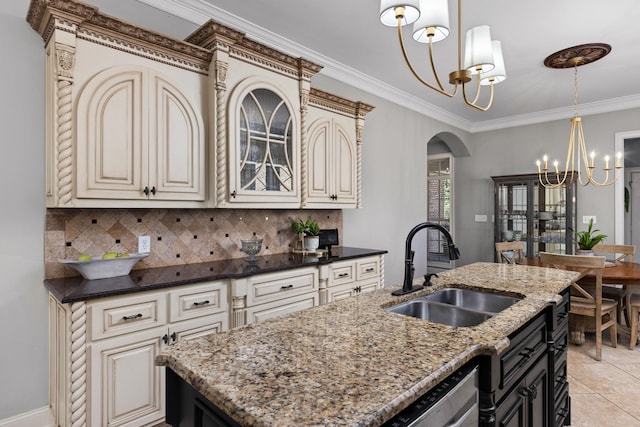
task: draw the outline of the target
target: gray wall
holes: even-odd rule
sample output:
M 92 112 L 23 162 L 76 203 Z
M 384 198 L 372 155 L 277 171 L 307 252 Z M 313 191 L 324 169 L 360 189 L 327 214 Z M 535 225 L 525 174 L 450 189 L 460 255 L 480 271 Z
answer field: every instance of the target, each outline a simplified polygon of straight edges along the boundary
M 363 153 L 363 210 L 345 210 L 342 243 L 351 246 L 387 249 L 385 272 L 387 285 L 400 283 L 402 279 L 404 240 L 409 228 L 425 219 L 426 144 L 432 136 L 444 131 L 452 132 L 466 144 L 472 156 L 456 160 L 455 190 L 456 242 L 462 252 L 461 265 L 481 260 L 492 261 L 492 223 L 474 223 L 474 214 L 481 213 L 491 215 L 494 208 L 490 176 L 528 172 L 534 172 L 533 160 L 547 150 L 552 157 L 565 155 L 569 129 L 569 120 L 471 135 L 321 75 L 314 77 L 313 86 L 373 104 L 377 107 L 366 118 Z M 0 323 L 3 327 L 3 342 L 0 354 L 0 420 L 47 406 L 47 313 L 46 292 L 42 285 L 44 257 L 44 53 L 42 39 L 25 21 L 29 0 L 12 0 L 0 2 L 0 53 L 5 60 L 0 75 L 4 84 L 0 109 L 3 154 L 0 168 L 3 202 L 0 211 L 0 302 Z M 615 132 L 637 129 L 638 109 L 624 112 L 585 118 L 584 128 L 588 144 L 598 150 L 613 153 L 613 136 Z M 598 224 L 604 233 L 613 236 L 613 188 L 594 189 L 590 187 L 579 190 L 578 215 L 598 215 Z M 417 253 L 417 275 L 424 273 L 424 253 Z M 421 237 L 417 237 L 414 248 L 420 248 Z M 129 21 L 139 22 L 135 16 L 126 16 Z M 171 29 L 157 29 L 169 33 Z
M 0 104 L 1 143 L 3 154 L 0 161 L 0 179 L 2 183 L 0 217 L 0 322 L 2 329 L 2 340 L 0 357 L 0 419 L 46 406 L 48 402 L 47 359 L 47 295 L 42 283 L 44 275 L 44 110 L 44 55 L 42 39 L 26 22 L 28 0 L 12 0 L 0 2 L 0 55 L 3 59 L 3 65 L 0 69 L 0 80 L 3 86 Z

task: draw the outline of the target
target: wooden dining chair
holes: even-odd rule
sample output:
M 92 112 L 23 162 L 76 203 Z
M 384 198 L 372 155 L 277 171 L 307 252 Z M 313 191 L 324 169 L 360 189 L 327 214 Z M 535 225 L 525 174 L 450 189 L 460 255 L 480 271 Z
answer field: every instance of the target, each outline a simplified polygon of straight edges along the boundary
M 640 312 L 640 294 L 634 294 L 636 295 L 631 295 L 627 301 L 629 309 L 630 315 L 630 338 L 629 349 L 634 350 L 637 342 L 638 334 L 638 327 Z
M 623 313 L 627 325 L 631 325 L 630 321 L 629 308 L 630 304 L 629 300 L 630 294 L 624 286 L 613 283 L 603 283 L 603 288 L 602 292 L 603 298 L 612 299 L 616 301 L 618 305 L 617 310 L 617 318 L 619 323 L 622 323 L 622 319 Z M 613 254 L 617 257 L 612 261 L 616 262 L 620 261 L 633 262 L 633 258 L 635 253 L 635 245 L 624 245 L 608 244 L 598 243 L 592 250 L 597 254 Z
M 610 327 L 611 343 L 612 347 L 617 347 L 617 322 L 616 318 L 617 304 L 614 300 L 602 299 L 602 271 L 605 265 L 606 258 L 602 256 L 584 256 L 556 254 L 541 252 L 540 259 L 543 266 L 575 271 L 581 274 L 571 283 L 572 291 L 570 298 L 570 314 L 595 318 L 596 360 L 601 361 L 602 341 L 602 332 Z M 595 287 L 593 295 L 577 283 L 587 274 L 596 275 Z
M 512 241 L 510 242 L 496 242 L 495 246 L 498 262 L 499 263 L 503 263 L 514 264 L 520 259 L 524 258 L 525 241 Z

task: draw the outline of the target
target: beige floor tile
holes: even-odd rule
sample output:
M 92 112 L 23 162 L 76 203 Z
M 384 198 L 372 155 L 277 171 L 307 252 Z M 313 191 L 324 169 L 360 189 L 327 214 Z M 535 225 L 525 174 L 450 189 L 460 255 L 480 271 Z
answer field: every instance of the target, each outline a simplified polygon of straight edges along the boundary
M 570 395 L 579 394 L 592 394 L 595 392 L 590 389 L 579 380 L 575 377 L 569 375 L 568 377 L 569 385 L 569 389 Z
M 596 394 L 576 394 L 571 397 L 572 409 L 571 407 L 572 427 L 613 427 L 617 426 L 632 427 L 640 427 L 640 421 L 606 399 Z
M 640 406 L 637 404 L 640 400 L 640 391 L 638 391 L 638 394 L 610 394 L 604 395 L 605 398 L 631 415 L 640 421 Z
M 640 388 L 640 379 L 634 377 L 613 365 L 605 363 L 599 364 L 568 364 L 568 370 L 569 374 L 577 379 L 590 389 L 597 393 L 637 393 Z
M 636 378 L 640 379 L 640 355 L 637 351 L 636 354 L 636 363 L 632 363 L 630 364 L 626 363 L 622 363 L 616 364 L 616 367 L 626 372 L 630 375 Z

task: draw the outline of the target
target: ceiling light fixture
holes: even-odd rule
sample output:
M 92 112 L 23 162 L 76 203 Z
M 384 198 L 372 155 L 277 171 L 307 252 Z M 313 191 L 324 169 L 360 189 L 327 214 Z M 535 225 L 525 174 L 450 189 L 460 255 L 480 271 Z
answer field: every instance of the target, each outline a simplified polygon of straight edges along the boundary
M 458 0 L 458 60 L 457 69 L 449 74 L 449 83 L 454 85 L 453 92 L 447 92 L 442 85 L 434 64 L 433 43 L 445 39 L 449 33 L 449 17 L 448 0 L 381 0 L 380 19 L 385 26 L 397 26 L 398 38 L 404 59 L 412 74 L 424 85 L 448 97 L 454 97 L 461 85 L 465 104 L 481 111 L 487 111 L 492 107 L 494 95 L 494 85 L 506 79 L 506 74 L 500 41 L 491 41 L 489 25 L 475 26 L 466 32 L 464 68 L 462 62 L 461 11 L 461 0 Z M 429 83 L 419 75 L 409 60 L 404 44 L 402 27 L 413 23 L 413 39 L 420 43 L 428 43 L 429 60 L 436 84 Z M 482 86 L 490 85 L 489 101 L 485 107 L 478 105 Z M 476 76 L 476 91 L 473 99 L 469 99 L 466 92 L 466 84 L 473 80 L 472 76 Z
M 555 171 L 552 173 L 553 181 L 549 179 L 548 158 L 545 153 L 542 163 L 538 159 L 536 162 L 540 184 L 548 188 L 556 188 L 562 186 L 568 180 L 568 184 L 573 183 L 577 175 L 579 183 L 584 186 L 591 184 L 597 186 L 605 186 L 610 185 L 617 181 L 621 164 L 621 153 L 617 154 L 615 162 L 615 175 L 613 179 L 609 179 L 609 173 L 612 169 L 610 165 L 610 159 L 607 154 L 604 158 L 604 169 L 605 175 L 603 181 L 597 181 L 593 176 L 595 165 L 595 151 L 591 152 L 588 158 L 582 125 L 582 119 L 579 115 L 578 104 L 578 67 L 598 60 L 607 55 L 611 50 L 611 46 L 603 43 L 590 43 L 564 49 L 549 56 L 544 60 L 544 65 L 550 68 L 559 69 L 574 68 L 575 102 L 575 114 L 571 121 L 571 128 L 565 166 L 561 177 L 558 166 L 558 160 L 553 163 Z M 581 171 L 583 162 L 586 178 L 583 179 Z M 577 160 L 577 170 L 574 166 Z M 576 156 L 576 150 L 580 153 Z

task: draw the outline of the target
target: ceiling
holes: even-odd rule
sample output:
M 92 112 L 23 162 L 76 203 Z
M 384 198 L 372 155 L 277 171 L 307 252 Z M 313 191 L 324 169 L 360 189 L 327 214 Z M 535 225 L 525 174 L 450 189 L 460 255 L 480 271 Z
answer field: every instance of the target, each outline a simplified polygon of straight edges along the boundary
M 470 132 L 476 132 L 555 120 L 568 119 L 574 115 L 574 69 L 548 69 L 542 64 L 545 57 L 564 48 L 587 43 L 609 43 L 612 47 L 611 53 L 602 59 L 579 68 L 580 116 L 640 107 L 640 34 L 636 30 L 640 16 L 640 2 L 636 0 L 616 0 L 612 2 L 574 0 L 542 0 L 526 2 L 507 0 L 463 0 L 463 30 L 482 24 L 490 25 L 493 39 L 501 40 L 508 78 L 497 86 L 494 105 L 488 112 L 480 112 L 464 105 L 461 94 L 452 99 L 436 93 L 417 82 L 404 63 L 398 43 L 395 29 L 379 24 L 379 0 L 83 0 L 98 7 L 102 12 L 182 40 L 210 18 L 243 32 L 249 37 L 294 56 L 301 56 L 324 66 L 321 73 Z M 443 83 L 457 63 L 457 25 L 455 21 L 457 2 L 450 0 L 451 33 L 449 38 L 435 45 L 436 61 Z M 625 166 L 640 166 L 640 144 L 628 140 L 625 146 Z M 409 55 L 416 63 L 426 58 L 426 48 L 412 41 L 407 27 L 405 39 L 409 42 Z M 416 65 L 431 82 L 428 67 Z M 588 119 L 584 125 L 588 132 Z
M 462 30 L 481 24 L 490 24 L 492 39 L 501 40 L 508 78 L 496 86 L 494 106 L 487 112 L 481 112 L 464 105 L 461 94 L 448 98 L 422 86 L 410 73 L 402 58 L 395 29 L 379 23 L 379 0 L 130 0 L 115 2 L 107 0 L 86 0 L 100 7 L 101 11 L 181 39 L 210 18 L 244 32 L 249 37 L 295 56 L 301 56 L 323 65 L 322 73 L 471 132 L 481 131 L 566 118 L 574 115 L 574 69 L 548 69 L 543 64 L 544 57 L 559 50 L 580 44 L 600 42 L 612 45 L 612 52 L 602 60 L 578 68 L 580 113 L 583 117 L 591 114 L 640 107 L 640 61 L 638 23 L 640 4 L 637 0 L 617 0 L 613 2 L 574 0 L 542 0 L 525 2 L 509 0 L 487 0 L 463 1 Z M 443 83 L 448 80 L 448 73 L 456 67 L 457 2 L 450 0 L 451 35 L 435 45 L 435 58 Z M 405 38 L 409 43 L 409 54 L 428 80 L 433 81 L 425 63 L 426 48 L 412 41 L 408 26 Z

